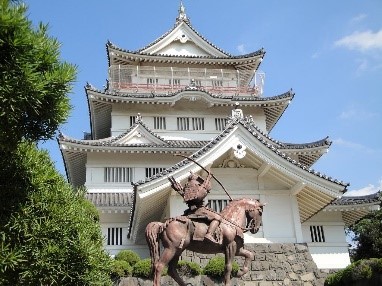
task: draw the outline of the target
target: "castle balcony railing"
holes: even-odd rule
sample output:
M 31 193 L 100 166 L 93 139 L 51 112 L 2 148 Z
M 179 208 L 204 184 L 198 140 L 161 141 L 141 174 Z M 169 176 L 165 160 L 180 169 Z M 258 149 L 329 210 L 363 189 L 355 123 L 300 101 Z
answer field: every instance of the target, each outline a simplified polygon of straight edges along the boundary
M 232 94 L 242 94 L 256 96 L 262 96 L 264 78 L 264 74 L 246 71 L 218 69 L 159 67 L 152 66 L 148 67 L 132 66 L 111 66 L 109 69 L 109 89 L 119 92 L 144 92 L 167 93 L 171 93 L 190 86 L 194 86 L 213 93 Z

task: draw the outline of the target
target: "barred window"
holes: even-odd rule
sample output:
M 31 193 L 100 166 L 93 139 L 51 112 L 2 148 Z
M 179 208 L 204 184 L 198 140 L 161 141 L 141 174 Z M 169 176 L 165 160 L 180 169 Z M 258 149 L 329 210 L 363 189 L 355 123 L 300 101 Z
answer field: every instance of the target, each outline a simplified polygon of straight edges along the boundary
M 122 239 L 123 235 L 122 228 L 120 227 L 110 227 L 112 228 L 108 228 L 107 241 L 107 245 L 122 245 Z
M 227 119 L 225 118 L 215 118 L 215 124 L 216 130 L 221 131 L 223 131 L 226 125 L 227 121 Z
M 193 130 L 204 130 L 204 118 L 192 118 L 192 126 Z
M 310 225 L 310 230 L 311 238 L 312 242 L 325 242 L 325 238 L 324 233 L 323 226 L 316 226 L 312 225 L 311 227 Z
M 104 170 L 104 182 L 119 183 L 132 182 L 133 172 L 133 168 L 127 167 L 105 167 Z
M 165 170 L 165 168 L 163 167 L 153 167 L 151 168 L 145 168 L 145 174 L 146 178 L 148 178 L 155 175 L 156 174 L 161 172 Z
M 186 117 L 178 117 L 177 120 L 177 126 L 178 130 L 204 130 L 204 118 L 198 117 L 194 117 L 190 118 Z M 191 120 L 191 125 L 190 123 Z
M 215 88 L 221 88 L 223 85 L 223 81 L 221 80 L 212 80 L 212 86 Z
M 134 125 L 136 122 L 136 116 L 130 116 L 130 126 Z
M 180 84 L 180 79 L 171 79 L 173 80 L 169 79 L 169 85 L 176 87 L 178 87 L 182 84 Z
M 177 129 L 180 130 L 190 130 L 189 118 L 185 117 L 178 117 L 177 120 Z
M 229 201 L 225 199 L 217 199 L 213 200 L 210 200 L 208 201 L 209 207 L 213 210 L 217 212 L 220 212 L 228 205 Z
M 147 78 L 147 87 L 149 87 L 154 86 L 158 84 L 158 78 Z
M 154 117 L 154 129 L 160 129 L 165 130 L 166 128 L 166 118 L 164 117 Z
M 200 79 L 195 79 L 194 81 L 196 86 L 198 87 L 202 86 L 201 81 Z

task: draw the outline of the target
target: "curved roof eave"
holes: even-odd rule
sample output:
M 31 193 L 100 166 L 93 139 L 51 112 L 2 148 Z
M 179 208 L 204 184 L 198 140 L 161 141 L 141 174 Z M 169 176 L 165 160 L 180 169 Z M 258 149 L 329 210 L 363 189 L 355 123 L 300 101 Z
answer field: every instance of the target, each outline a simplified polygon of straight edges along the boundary
M 200 56 L 189 56 L 158 54 L 150 54 L 142 52 L 136 52 L 127 50 L 120 48 L 109 42 L 108 41 L 107 45 L 107 50 L 109 66 L 111 65 L 111 55 L 114 56 L 121 57 L 123 60 L 128 58 L 133 61 L 138 61 L 142 60 L 162 62 L 180 62 L 191 61 L 195 63 L 208 64 L 215 64 L 219 63 L 227 65 L 237 66 L 247 64 L 253 62 L 259 64 L 263 58 L 265 54 L 265 50 L 263 48 L 248 54 L 226 57 Z
M 202 148 L 192 155 L 192 159 L 196 159 L 204 154 L 225 137 L 233 131 L 236 125 L 240 124 L 252 134 L 253 136 L 270 150 L 275 153 L 281 158 L 298 167 L 308 174 L 308 173 L 332 183 L 341 186 L 345 191 L 349 184 L 338 180 L 316 171 L 306 166 L 287 156 L 284 152 L 280 151 L 277 147 L 269 143 L 269 140 L 266 140 L 263 133 L 258 132 L 259 128 L 256 126 L 255 130 L 252 126 L 255 126 L 252 119 L 244 118 L 236 121 L 233 118 L 233 120 L 226 129 Z M 189 163 L 186 159 L 179 163 L 167 169 L 162 172 L 157 174 L 151 178 L 149 178 L 144 181 L 139 181 L 133 184 L 137 187 L 146 183 L 153 180 L 164 177 L 178 169 Z
M 248 105 L 263 106 L 271 108 L 272 106 L 276 106 L 282 104 L 288 104 L 293 98 L 294 94 L 290 91 L 286 92 L 282 94 L 270 97 L 241 96 L 233 95 L 214 94 L 206 90 L 201 88 L 187 87 L 171 93 L 163 94 L 157 94 L 153 92 L 149 93 L 124 93 L 120 92 L 118 93 L 107 91 L 102 91 L 97 89 L 90 85 L 85 86 L 87 96 L 90 91 L 97 96 L 97 100 L 101 100 L 107 102 L 144 102 L 152 104 L 153 103 L 165 103 L 172 104 L 174 99 L 180 98 L 184 95 L 189 95 L 190 93 L 202 95 L 214 104 L 226 104 L 231 106 L 235 106 L 236 102 L 240 102 L 240 104 L 244 106 Z M 156 101 L 152 102 L 154 98 Z

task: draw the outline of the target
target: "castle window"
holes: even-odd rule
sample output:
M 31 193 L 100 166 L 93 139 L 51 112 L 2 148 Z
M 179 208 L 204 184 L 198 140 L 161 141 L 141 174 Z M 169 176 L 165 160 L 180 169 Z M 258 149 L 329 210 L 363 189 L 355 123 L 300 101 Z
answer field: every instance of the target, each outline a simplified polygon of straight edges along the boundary
M 173 86 L 174 87 L 180 87 L 181 83 L 180 85 L 180 79 L 169 79 L 169 85 Z
M 133 169 L 128 167 L 105 167 L 104 170 L 104 182 L 113 183 L 122 183 L 131 182 L 133 178 Z
M 202 86 L 201 81 L 202 80 L 196 79 L 194 80 L 195 86 L 200 87 Z
M 190 130 L 189 119 L 188 117 L 178 117 L 177 120 L 177 129 L 180 130 Z
M 187 117 L 178 117 L 177 120 L 177 126 L 178 130 L 184 131 L 185 130 L 204 130 L 204 118 L 196 117 L 189 118 Z M 191 120 L 191 125 L 190 122 L 190 118 Z
M 136 122 L 136 116 L 130 116 L 130 126 L 134 125 Z
M 146 178 L 148 178 L 155 175 L 156 174 L 161 172 L 166 169 L 162 167 L 157 168 L 159 167 L 154 167 L 150 168 L 145 168 L 145 174 Z
M 158 83 L 158 78 L 147 78 L 147 87 L 151 87 L 157 85 Z
M 216 199 L 214 200 L 210 200 L 208 201 L 209 207 L 213 210 L 217 212 L 221 212 L 227 205 L 229 202 L 228 200 L 224 199 Z
M 325 242 L 325 238 L 324 233 L 323 226 L 316 226 L 312 225 L 311 227 L 310 225 L 310 230 L 311 238 L 312 242 Z
M 204 130 L 204 118 L 192 118 L 192 126 L 193 130 Z
M 215 124 L 216 130 L 221 131 L 223 131 L 226 125 L 227 121 L 227 119 L 225 118 L 215 118 Z
M 166 128 L 166 118 L 164 117 L 154 117 L 154 129 L 160 129 L 165 130 Z
M 108 228 L 107 241 L 107 245 L 122 245 L 122 228 L 120 227 L 110 227 L 112 228 Z
M 212 85 L 214 89 L 215 87 L 215 89 L 223 87 L 223 81 L 221 80 L 212 80 Z

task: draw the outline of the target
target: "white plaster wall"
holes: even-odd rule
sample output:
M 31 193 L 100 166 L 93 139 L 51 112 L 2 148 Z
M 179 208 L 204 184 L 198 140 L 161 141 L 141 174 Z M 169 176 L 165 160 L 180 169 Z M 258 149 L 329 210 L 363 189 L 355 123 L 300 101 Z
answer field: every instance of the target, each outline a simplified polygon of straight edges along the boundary
M 345 226 L 343 222 L 341 212 L 327 212 L 321 211 L 303 224 L 302 228 L 304 239 L 307 243 L 313 259 L 317 265 L 317 267 L 322 269 L 335 268 L 343 268 L 350 264 L 350 258 L 348 248 L 348 244 L 346 241 L 346 236 L 344 230 Z M 312 242 L 311 238 L 310 229 L 310 225 L 319 226 L 323 226 L 325 238 L 325 242 Z
M 96 152 L 94 153 L 88 153 L 88 160 L 86 166 L 86 183 L 85 185 L 89 191 L 94 191 L 101 188 L 104 191 L 108 189 L 112 190 L 120 188 L 132 190 L 131 182 L 121 183 L 104 183 L 104 167 L 129 167 L 133 168 L 133 181 L 141 180 L 145 178 L 145 167 L 156 167 L 165 168 L 173 166 L 177 161 L 179 159 L 170 154 L 132 154 L 120 153 Z
M 314 261 L 319 269 L 337 269 L 344 268 L 351 263 L 347 244 L 336 244 L 332 244 L 316 245 L 308 244 L 309 250 L 311 254 Z
M 168 139 L 199 140 L 210 140 L 220 133 L 215 127 L 215 118 L 225 118 L 231 115 L 232 108 L 228 107 L 210 107 L 207 109 L 208 103 L 206 99 L 199 94 L 195 94 L 195 101 L 189 101 L 194 96 L 190 95 L 176 102 L 176 106 L 172 107 L 165 105 L 159 105 L 149 106 L 134 104 L 130 104 L 126 106 L 114 104 L 111 116 L 111 136 L 115 137 L 125 132 L 130 126 L 130 116 L 136 116 L 138 109 L 142 117 L 143 122 L 154 132 L 160 136 L 164 136 Z M 201 130 L 177 131 L 177 117 L 201 117 L 205 118 L 205 129 Z M 244 116 L 251 115 L 256 125 L 262 130 L 266 132 L 265 114 L 261 108 L 251 107 L 243 107 Z M 166 130 L 154 130 L 154 116 L 162 116 L 166 117 Z

